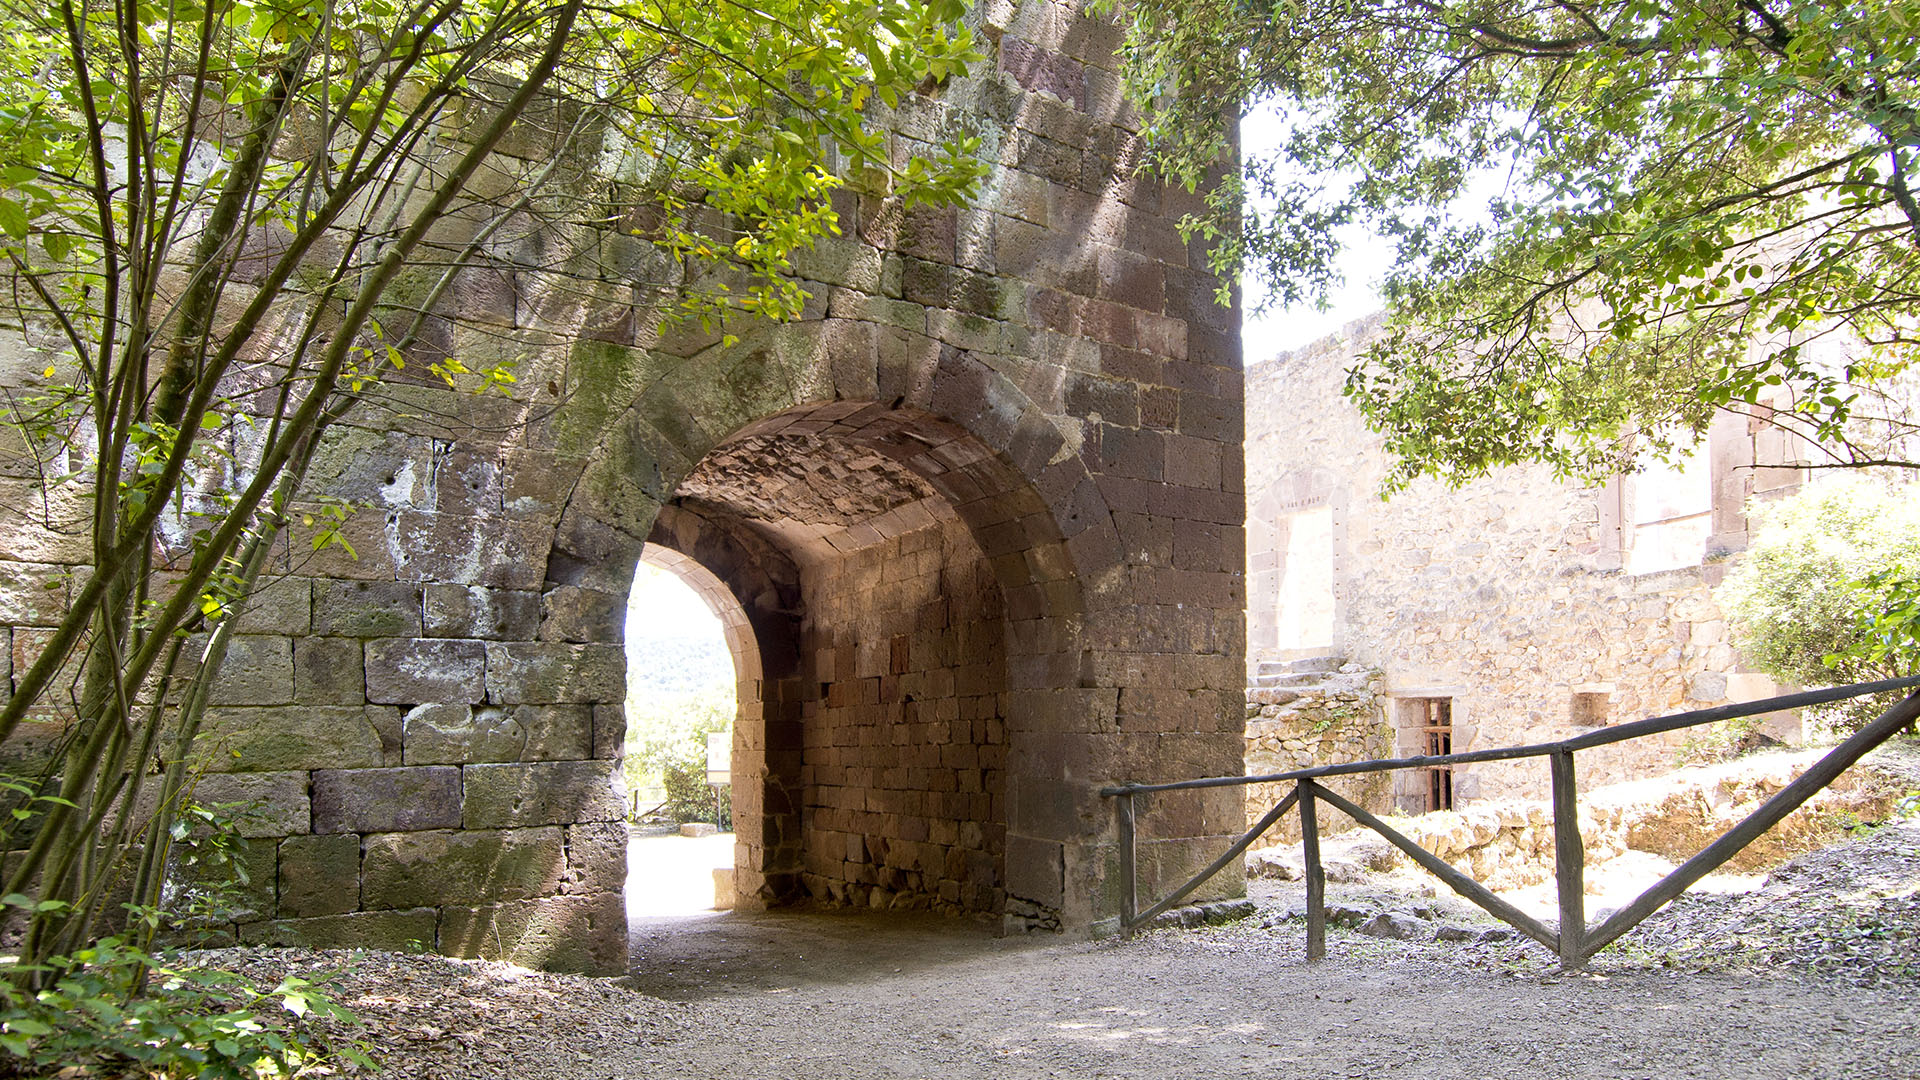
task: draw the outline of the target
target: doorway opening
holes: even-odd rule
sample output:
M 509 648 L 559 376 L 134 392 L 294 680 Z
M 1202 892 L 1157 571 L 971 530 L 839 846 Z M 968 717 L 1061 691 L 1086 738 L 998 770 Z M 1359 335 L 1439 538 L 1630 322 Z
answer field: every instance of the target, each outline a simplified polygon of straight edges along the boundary
M 700 569 L 679 553 L 649 545 L 636 568 L 626 615 L 627 686 L 622 771 L 628 794 L 629 843 L 626 894 L 629 920 L 695 916 L 732 908 L 732 875 L 735 859 L 728 766 L 735 719 L 738 713 L 740 674 L 719 597 L 708 597 L 693 571 Z
M 1396 700 L 1396 726 L 1399 732 L 1399 754 L 1404 757 L 1437 757 L 1453 753 L 1453 699 L 1449 697 L 1410 697 Z M 1405 813 L 1423 813 L 1454 809 L 1453 771 L 1450 765 L 1431 765 L 1396 772 L 1396 806 Z

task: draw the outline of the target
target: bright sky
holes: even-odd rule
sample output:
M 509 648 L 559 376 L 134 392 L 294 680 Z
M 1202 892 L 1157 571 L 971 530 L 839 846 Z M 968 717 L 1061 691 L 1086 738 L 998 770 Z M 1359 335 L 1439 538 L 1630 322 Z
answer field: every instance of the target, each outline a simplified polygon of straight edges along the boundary
M 1252 310 L 1264 291 L 1257 280 L 1246 281 L 1246 314 L 1243 320 L 1244 359 L 1249 366 L 1314 342 L 1337 331 L 1351 321 L 1369 316 L 1382 308 L 1379 287 L 1393 262 L 1394 246 L 1363 227 L 1353 226 L 1340 235 L 1342 250 L 1338 263 L 1343 283 L 1334 289 L 1325 312 L 1308 305 L 1274 309 L 1256 316 Z M 1465 192 L 1448 210 L 1452 215 L 1469 220 L 1485 220 L 1489 200 L 1506 188 L 1510 177 L 1506 166 L 1490 164 L 1470 179 Z M 1252 110 L 1241 122 L 1242 146 L 1249 155 L 1276 149 L 1281 134 L 1278 118 L 1270 104 Z
M 1255 313 L 1254 309 L 1265 291 L 1258 279 L 1247 278 L 1243 332 L 1245 362 L 1250 365 L 1264 361 L 1282 352 L 1295 350 L 1333 333 L 1349 322 L 1369 315 L 1381 308 L 1378 285 L 1391 265 L 1392 247 L 1356 226 L 1340 236 L 1343 251 L 1340 262 L 1344 283 L 1336 288 L 1325 312 L 1307 304 Z M 1258 107 L 1242 120 L 1241 135 L 1244 151 L 1250 154 L 1270 151 L 1278 145 L 1278 123 L 1271 105 Z
M 627 641 L 719 638 L 723 635 L 720 622 L 700 596 L 671 572 L 641 562 L 637 567 L 628 607 Z

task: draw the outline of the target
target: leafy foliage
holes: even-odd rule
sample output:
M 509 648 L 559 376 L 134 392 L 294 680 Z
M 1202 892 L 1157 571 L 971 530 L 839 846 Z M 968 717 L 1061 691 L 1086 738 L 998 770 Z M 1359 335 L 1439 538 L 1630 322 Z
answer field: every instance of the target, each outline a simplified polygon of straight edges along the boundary
M 323 986 L 291 975 L 266 992 L 239 975 L 146 954 L 118 937 L 107 937 L 71 956 L 53 956 L 39 969 L 54 979 L 38 991 L 21 989 L 24 973 L 17 965 L 0 970 L 0 1076 L 138 1076 L 169 1080 L 197 1077 L 238 1080 L 304 1075 L 330 1063 L 372 1064 L 361 1044 L 325 1035 L 323 1027 L 351 1027 L 353 1018 L 333 1002 Z
M 1149 5 L 1112 0 L 1127 26 L 1127 79 L 1147 111 L 1156 167 L 1192 188 L 1225 157 L 1230 119 L 1244 101 L 1277 100 L 1287 129 L 1277 154 L 1249 156 L 1186 228 L 1209 238 L 1217 271 L 1257 270 L 1283 303 L 1321 297 L 1334 277 L 1335 229 L 1362 224 L 1397 246 L 1386 333 L 1350 375 L 1347 391 L 1399 458 L 1390 487 L 1428 473 L 1458 484 L 1514 461 L 1546 461 L 1564 473 L 1603 476 L 1642 452 L 1667 457 L 1702 431 L 1718 408 L 1744 407 L 1823 446 L 1827 464 L 1870 465 L 1901 459 L 1915 426 L 1899 387 L 1916 359 L 1913 317 L 1920 294 L 1920 202 L 1910 187 L 1920 126 L 1920 4 L 1912 0 L 1387 0 L 1359 4 L 1338 0 L 1177 0 Z
M 661 789 L 664 793 L 663 811 L 678 822 L 716 820 L 714 794 L 706 779 L 707 735 L 731 732 L 736 707 L 732 685 L 723 683 L 697 691 L 676 693 L 659 691 L 630 694 L 626 704 L 628 731 L 623 765 L 630 789 Z
M 1920 648 L 1912 634 L 1912 577 L 1920 571 L 1920 502 L 1907 490 L 1890 491 L 1866 482 L 1824 484 L 1765 509 L 1748 553 L 1717 590 L 1716 597 L 1732 621 L 1736 643 L 1754 666 L 1781 680 L 1802 685 L 1834 685 L 1903 676 L 1920 669 Z M 1832 714 L 1836 726 L 1849 729 L 1870 720 L 1901 694 L 1836 705 Z M 1872 635 L 1871 628 L 1885 625 L 1888 633 Z M 1905 630 L 1893 633 L 1896 620 Z

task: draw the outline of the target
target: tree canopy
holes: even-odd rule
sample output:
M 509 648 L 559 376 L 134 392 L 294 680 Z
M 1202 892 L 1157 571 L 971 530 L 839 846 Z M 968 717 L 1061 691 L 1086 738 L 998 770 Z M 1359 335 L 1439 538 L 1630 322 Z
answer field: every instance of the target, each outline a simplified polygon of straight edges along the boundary
M 1718 408 L 1743 407 L 1817 441 L 1830 467 L 1901 462 L 1915 423 L 1898 396 L 1914 361 L 1920 280 L 1920 202 L 1912 184 L 1920 122 L 1920 4 L 1909 0 L 1176 0 L 1148 5 L 1115 0 L 1126 26 L 1128 80 L 1147 113 L 1157 167 L 1191 186 L 1218 166 L 1244 102 L 1277 101 L 1286 129 L 1277 153 L 1247 156 L 1189 228 L 1214 237 L 1216 269 L 1258 271 L 1281 303 L 1317 298 L 1334 278 L 1335 229 L 1363 224 L 1397 246 L 1398 263 L 1385 284 L 1389 326 L 1350 375 L 1347 391 L 1399 458 L 1390 486 L 1430 473 L 1457 484 L 1514 461 L 1547 461 L 1563 473 L 1597 476 L 1688 446 Z

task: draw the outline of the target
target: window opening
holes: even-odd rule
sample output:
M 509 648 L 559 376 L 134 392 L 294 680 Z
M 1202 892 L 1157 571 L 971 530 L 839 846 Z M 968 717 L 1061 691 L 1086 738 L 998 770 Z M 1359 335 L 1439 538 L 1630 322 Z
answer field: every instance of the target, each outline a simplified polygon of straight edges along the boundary
M 1712 528 L 1712 474 L 1709 450 L 1703 443 L 1677 462 L 1652 462 L 1644 471 L 1631 477 L 1631 521 L 1633 533 L 1627 569 L 1630 574 L 1645 574 L 1697 565 L 1704 559 Z
M 1279 565 L 1280 577 L 1276 643 L 1281 650 L 1305 651 L 1330 649 L 1333 641 L 1335 605 L 1333 572 L 1334 568 L 1333 515 L 1331 506 L 1321 506 L 1285 516 L 1279 522 L 1277 535 L 1283 542 Z
M 1572 694 L 1570 706 L 1570 718 L 1573 725 L 1581 727 L 1605 727 L 1610 721 L 1610 707 L 1611 693 L 1604 691 L 1576 691 Z

